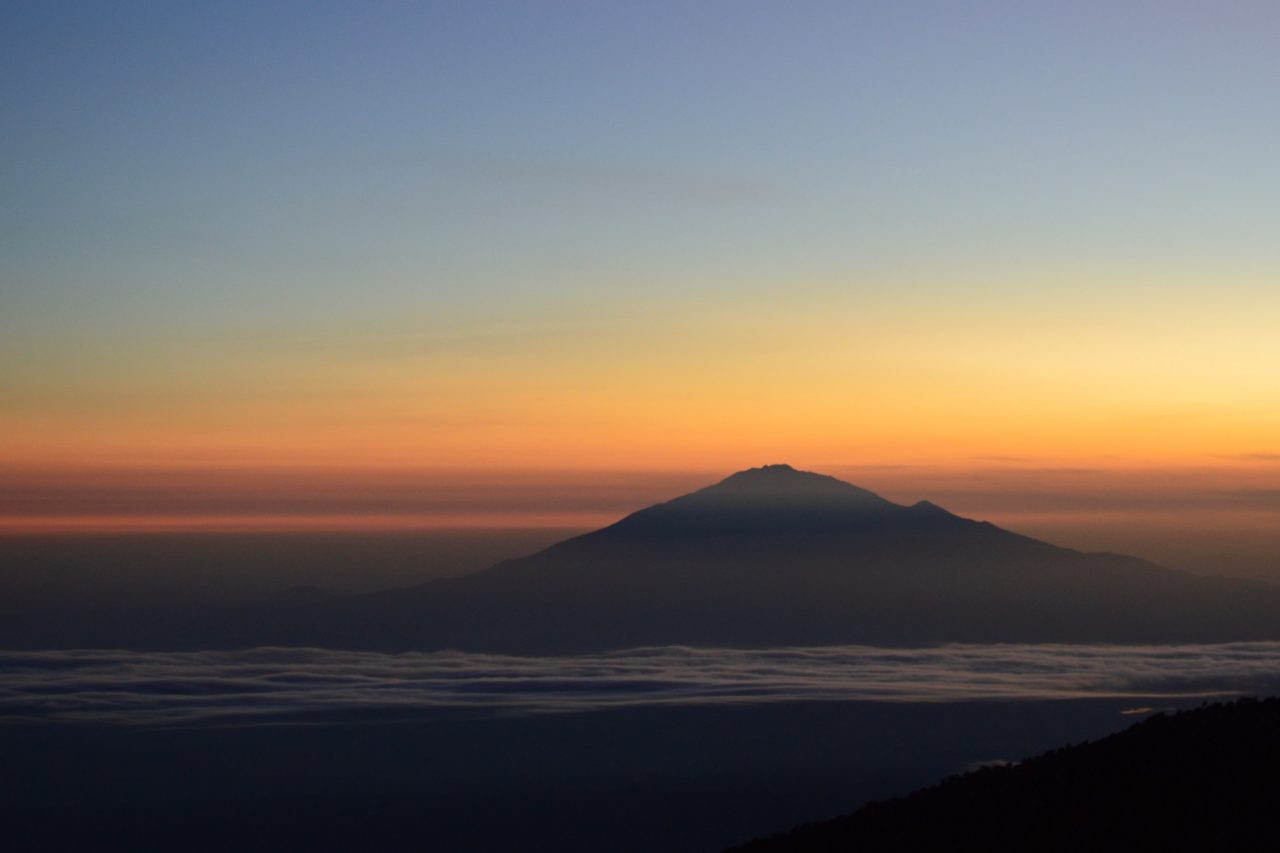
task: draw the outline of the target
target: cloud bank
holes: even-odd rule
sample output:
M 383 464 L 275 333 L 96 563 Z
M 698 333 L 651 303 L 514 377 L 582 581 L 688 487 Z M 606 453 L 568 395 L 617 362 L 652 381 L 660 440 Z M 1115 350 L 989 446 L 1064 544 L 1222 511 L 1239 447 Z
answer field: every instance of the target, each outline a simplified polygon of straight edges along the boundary
M 107 650 L 0 652 L 0 722 L 81 722 L 136 724 L 209 724 L 269 720 L 321 714 L 451 709 L 463 712 L 524 714 L 651 706 L 742 704 L 799 701 L 948 702 L 1112 697 L 1142 699 L 1280 692 L 1280 642 L 1171 646 L 1049 645 L 956 645 L 903 649 L 854 646 L 752 650 L 658 647 L 570 657 L 521 657 L 452 652 L 390 654 L 299 648 L 153 653 Z

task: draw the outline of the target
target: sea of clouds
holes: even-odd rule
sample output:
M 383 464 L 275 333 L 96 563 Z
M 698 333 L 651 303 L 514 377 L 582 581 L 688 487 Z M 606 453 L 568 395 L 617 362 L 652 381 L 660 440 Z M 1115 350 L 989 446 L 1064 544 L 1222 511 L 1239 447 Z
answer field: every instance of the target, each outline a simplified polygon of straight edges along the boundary
M 1060 645 L 953 645 L 899 649 L 856 646 L 755 650 L 660 647 L 564 657 L 533 657 L 444 652 L 392 654 L 300 648 L 150 653 L 114 650 L 0 652 L 0 722 L 202 724 L 304 717 L 308 715 L 446 709 L 492 713 L 576 712 L 628 707 L 833 700 L 893 702 L 957 702 L 979 700 L 1034 700 L 1106 697 L 1140 699 L 1280 693 L 1280 642 L 1170 646 Z

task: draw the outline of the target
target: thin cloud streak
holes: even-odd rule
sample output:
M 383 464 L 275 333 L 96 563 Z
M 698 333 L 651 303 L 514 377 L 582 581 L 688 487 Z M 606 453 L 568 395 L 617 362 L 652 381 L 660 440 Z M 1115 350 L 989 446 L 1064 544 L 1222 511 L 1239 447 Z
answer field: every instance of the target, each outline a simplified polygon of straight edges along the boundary
M 529 526 L 590 527 L 609 523 L 643 507 L 712 484 L 731 472 L 696 470 L 630 471 L 592 470 L 513 470 L 245 467 L 194 467 L 72 470 L 4 468 L 0 490 L 0 529 L 30 530 L 168 527 L 213 528 L 404 528 L 462 526 Z M 1238 521 L 1248 527 L 1260 523 L 1249 516 L 1280 513 L 1280 495 L 1271 469 L 1166 469 L 1161 471 L 982 467 L 955 469 L 903 466 L 801 466 L 826 471 L 904 504 L 926 498 L 960 514 L 1018 529 L 1021 518 L 1054 516 L 1068 522 L 1081 513 L 1166 515 L 1169 526 L 1184 527 L 1188 520 Z
M 1280 691 L 1280 642 L 1172 646 L 1044 645 L 957 645 L 896 649 L 857 646 L 748 650 L 659 647 L 571 657 L 523 657 L 451 652 L 389 654 L 300 648 L 151 653 L 111 650 L 4 652 L 0 658 L 0 723 L 216 724 L 270 721 L 309 715 L 375 711 L 411 714 L 443 709 L 457 712 L 519 714 L 594 711 L 637 707 L 731 705 L 808 701 L 941 702 L 1119 698 L 1150 699 Z

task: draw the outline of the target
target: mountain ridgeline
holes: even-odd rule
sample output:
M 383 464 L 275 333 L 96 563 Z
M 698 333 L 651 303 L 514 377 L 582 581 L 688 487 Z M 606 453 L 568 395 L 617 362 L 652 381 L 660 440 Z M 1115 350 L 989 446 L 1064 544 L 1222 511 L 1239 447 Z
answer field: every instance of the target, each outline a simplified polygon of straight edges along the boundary
M 852 814 L 737 847 L 730 853 L 834 853 L 840 851 L 967 850 L 1002 851 L 1275 851 L 1280 823 L 1280 779 L 1274 769 L 1280 758 L 1280 698 L 1211 705 L 1171 715 L 1158 714 L 1104 739 L 1058 749 L 1013 765 L 994 766 L 952 778 L 902 798 L 868 804 Z
M 1136 558 L 1061 548 L 953 514 L 927 501 L 905 507 L 832 477 L 771 465 L 736 473 L 716 485 L 637 512 L 609 526 L 477 573 L 379 593 L 342 597 L 319 594 L 286 596 L 252 607 L 82 620 L 74 630 L 20 645 L 231 646 L 271 644 L 384 649 L 456 649 L 520 653 L 564 653 L 671 644 L 761 647 L 855 643 L 912 644 L 947 642 L 1200 642 L 1280 638 L 1280 589 L 1268 585 L 1185 575 Z

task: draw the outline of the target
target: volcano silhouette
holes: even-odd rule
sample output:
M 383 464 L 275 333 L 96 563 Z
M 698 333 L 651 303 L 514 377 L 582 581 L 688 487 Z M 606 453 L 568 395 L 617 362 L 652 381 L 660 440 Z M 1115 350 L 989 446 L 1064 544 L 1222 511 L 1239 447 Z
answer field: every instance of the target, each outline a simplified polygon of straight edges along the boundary
M 445 649 L 515 653 L 562 653 L 660 645 L 764 647 L 858 643 L 892 645 L 956 642 L 1213 642 L 1280 638 L 1280 588 L 1261 583 L 1192 576 L 1122 555 L 1077 552 L 953 514 L 927 501 L 906 507 L 829 476 L 771 464 L 737 473 L 710 487 L 639 511 L 609 526 L 479 572 L 378 593 L 346 597 L 317 593 L 286 595 L 251 607 L 198 607 L 147 614 L 107 612 L 103 617 L 16 628 L 0 626 L 0 642 L 10 647 L 76 647 L 186 648 L 282 645 L 384 650 Z
M 1055 546 L 956 515 L 926 501 L 905 507 L 835 478 L 769 464 L 737 473 L 708 488 L 639 511 L 610 526 L 475 574 L 387 592 L 330 602 L 280 622 L 290 629 L 272 641 L 293 642 L 298 631 L 318 645 L 407 649 L 450 648 L 512 652 L 567 652 L 668 644 L 743 646 L 965 642 L 1149 642 L 1214 641 L 1280 638 L 1280 589 L 1261 584 L 1194 577 L 1127 556 L 1084 553 Z

